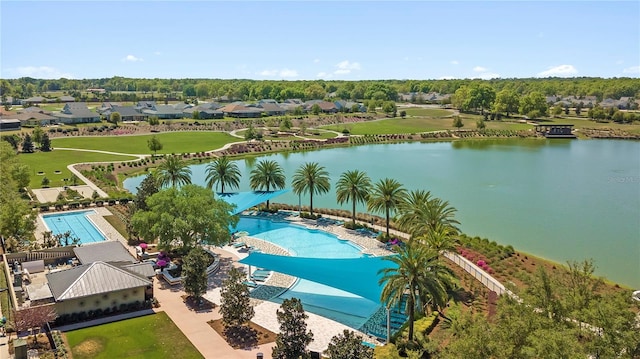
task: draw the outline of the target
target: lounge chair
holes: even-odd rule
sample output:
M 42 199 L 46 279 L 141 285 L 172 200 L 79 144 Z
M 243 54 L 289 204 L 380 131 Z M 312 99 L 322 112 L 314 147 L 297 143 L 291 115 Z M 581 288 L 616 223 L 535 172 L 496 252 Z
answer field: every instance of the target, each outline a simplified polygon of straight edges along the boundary
M 251 276 L 251 280 L 254 281 L 261 282 L 265 282 L 267 278 L 268 277 L 260 276 Z
M 251 274 L 260 276 L 260 275 L 264 276 L 268 276 L 271 272 L 270 270 L 256 270 Z
M 257 283 L 250 281 L 243 281 L 243 284 L 250 288 L 257 288 L 259 285 Z
M 271 274 L 265 273 L 255 273 L 250 276 L 253 278 L 264 278 L 266 279 Z
M 247 245 L 246 244 L 245 242 L 237 242 L 232 244 L 232 246 L 235 248 L 239 248 Z

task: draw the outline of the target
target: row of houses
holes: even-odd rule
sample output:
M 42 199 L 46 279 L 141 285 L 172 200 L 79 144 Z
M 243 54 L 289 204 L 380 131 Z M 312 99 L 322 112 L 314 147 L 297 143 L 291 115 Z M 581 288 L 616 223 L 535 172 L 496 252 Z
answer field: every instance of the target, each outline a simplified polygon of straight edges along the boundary
M 280 116 L 290 113 L 294 113 L 298 108 L 303 112 L 310 112 L 316 104 L 322 113 L 350 112 L 354 110 L 358 112 L 365 112 L 366 108 L 363 104 L 349 101 L 338 101 L 332 102 L 320 100 L 313 100 L 304 102 L 298 99 L 290 99 L 280 103 L 274 100 L 267 99 L 250 104 L 238 101 L 225 105 L 213 102 L 209 102 L 196 105 L 182 103 L 167 105 L 158 104 L 154 101 L 141 101 L 132 106 L 123 106 L 119 103 L 105 102 L 96 111 L 103 116 L 108 117 L 115 112 L 120 114 L 122 121 L 143 121 L 151 117 L 162 119 L 196 118 L 201 119 L 217 119 L 225 117 L 244 118 L 259 118 L 263 116 Z
M 547 103 L 551 105 L 555 105 L 574 107 L 580 104 L 584 107 L 593 107 L 598 105 L 604 108 L 633 109 L 637 109 L 640 104 L 640 100 L 636 100 L 632 97 L 622 97 L 618 100 L 610 98 L 606 98 L 599 102 L 597 96 L 585 96 L 581 97 L 573 96 L 567 96 L 563 97 L 559 96 L 546 96 Z

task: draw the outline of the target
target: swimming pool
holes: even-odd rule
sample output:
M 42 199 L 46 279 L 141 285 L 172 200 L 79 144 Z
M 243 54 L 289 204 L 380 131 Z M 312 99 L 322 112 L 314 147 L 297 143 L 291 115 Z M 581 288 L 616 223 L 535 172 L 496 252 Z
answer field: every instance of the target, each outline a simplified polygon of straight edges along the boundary
M 82 243 L 100 242 L 105 240 L 105 237 L 86 216 L 89 214 L 96 214 L 95 210 L 89 210 L 85 211 L 81 211 L 55 214 L 42 215 L 43 220 L 47 228 L 55 235 L 70 232 L 72 238 L 79 238 Z
M 274 222 L 268 219 L 241 217 L 236 230 L 248 232 L 250 236 L 265 240 L 275 244 L 289 251 L 294 256 L 313 258 L 356 258 L 363 257 L 361 248 L 348 241 L 338 239 L 335 235 L 320 230 L 316 230 L 285 222 Z M 380 304 L 350 293 L 300 278 L 291 288 L 279 296 L 275 301 L 280 301 L 294 297 L 300 299 L 304 305 L 305 310 L 339 322 L 355 329 L 359 328 L 380 308 Z M 345 278 L 345 280 L 358 280 L 358 278 Z

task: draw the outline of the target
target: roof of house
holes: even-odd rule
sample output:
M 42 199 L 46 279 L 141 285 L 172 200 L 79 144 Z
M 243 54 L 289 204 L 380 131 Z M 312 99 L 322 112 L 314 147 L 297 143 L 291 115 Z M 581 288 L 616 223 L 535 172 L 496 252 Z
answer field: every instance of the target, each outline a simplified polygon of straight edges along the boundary
M 156 273 L 152 263 L 150 262 L 143 262 L 139 263 L 122 265 L 121 268 L 138 275 L 147 278 L 155 277 Z
M 36 97 L 31 97 L 24 100 L 22 101 L 27 102 L 46 102 L 46 98 L 45 98 L 41 96 L 34 96 Z
M 131 106 L 117 106 L 113 105 L 108 111 L 109 113 L 118 112 L 122 117 L 133 116 L 142 116 L 145 115 L 137 111 L 135 107 Z
M 142 109 L 143 113 L 149 114 L 152 115 L 181 115 L 183 114 L 182 109 L 178 109 L 171 105 L 155 105 L 155 110 L 149 109 Z
M 99 261 L 108 262 L 122 262 L 135 263 L 136 261 L 134 257 L 129 252 L 119 241 L 104 241 L 91 244 L 86 244 L 79 247 L 75 247 L 73 250 L 80 263 L 87 264 Z
M 118 268 L 108 263 L 98 261 L 90 264 L 85 264 L 64 270 L 47 274 L 46 278 L 52 293 L 56 301 L 60 301 L 123 290 L 151 285 L 151 281 L 142 278 L 123 269 Z
M 224 112 L 225 113 L 261 113 L 263 109 L 248 107 L 242 104 L 233 103 L 219 109 L 219 110 Z
M 277 104 L 278 103 L 264 102 L 258 106 L 265 110 L 263 111 L 270 112 L 284 112 L 284 109 Z
M 12 116 L 22 121 L 33 120 L 40 120 L 40 121 L 44 120 L 49 121 L 56 120 L 56 117 L 50 115 L 45 113 L 37 112 L 29 112 L 25 113 L 20 113 L 16 115 Z
M 43 109 L 39 107 L 33 106 L 25 108 L 24 108 L 17 111 L 19 113 L 40 113 L 51 114 L 51 112 L 50 111 L 46 111 Z
M 71 96 L 66 95 L 64 96 L 59 97 L 60 101 L 65 102 L 71 102 L 75 101 L 75 98 Z
M 18 119 L 0 119 L 0 123 L 7 124 L 14 123 L 18 123 L 22 122 Z

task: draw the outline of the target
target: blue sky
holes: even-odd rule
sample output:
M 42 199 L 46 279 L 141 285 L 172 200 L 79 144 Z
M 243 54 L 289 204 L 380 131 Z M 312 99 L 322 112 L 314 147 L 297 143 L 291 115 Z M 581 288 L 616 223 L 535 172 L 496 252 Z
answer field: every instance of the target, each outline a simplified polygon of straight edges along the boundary
M 14 78 L 26 76 L 41 78 L 99 78 L 117 76 L 140 78 L 239 78 L 282 80 L 342 79 L 347 80 L 382 79 L 500 78 L 562 76 L 640 77 L 640 1 L 580 1 L 558 2 L 547 1 L 451 2 L 420 1 L 400 2 L 363 1 L 293 1 L 227 2 L 213 1 L 179 2 L 130 1 L 126 2 L 96 1 L 4 1 L 0 2 L 1 19 L 0 78 Z

